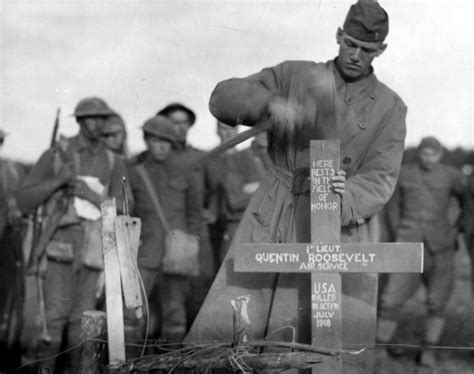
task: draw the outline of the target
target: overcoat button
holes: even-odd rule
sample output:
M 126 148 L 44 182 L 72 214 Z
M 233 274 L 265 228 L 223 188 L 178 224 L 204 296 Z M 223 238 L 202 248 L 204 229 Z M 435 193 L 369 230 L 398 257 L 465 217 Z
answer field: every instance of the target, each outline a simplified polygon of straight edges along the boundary
M 349 165 L 351 162 L 352 161 L 350 157 L 345 157 L 342 162 L 344 165 Z
M 363 130 L 365 130 L 367 128 L 367 124 L 366 122 L 363 122 L 359 123 L 359 128 Z

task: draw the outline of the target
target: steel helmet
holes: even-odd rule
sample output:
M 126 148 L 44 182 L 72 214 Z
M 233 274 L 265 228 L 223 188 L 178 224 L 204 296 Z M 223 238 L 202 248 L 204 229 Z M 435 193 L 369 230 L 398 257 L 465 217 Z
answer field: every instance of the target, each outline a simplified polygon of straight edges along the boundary
M 151 135 L 161 139 L 169 141 L 173 143 L 177 141 L 177 137 L 172 122 L 166 117 L 162 115 L 158 115 L 147 120 L 144 124 L 142 128 L 145 135 Z
M 80 101 L 77 105 L 74 112 L 73 116 L 77 118 L 82 117 L 89 117 L 107 116 L 117 115 L 112 109 L 111 110 L 105 101 L 99 98 L 95 97 L 91 97 L 89 98 L 85 98 Z

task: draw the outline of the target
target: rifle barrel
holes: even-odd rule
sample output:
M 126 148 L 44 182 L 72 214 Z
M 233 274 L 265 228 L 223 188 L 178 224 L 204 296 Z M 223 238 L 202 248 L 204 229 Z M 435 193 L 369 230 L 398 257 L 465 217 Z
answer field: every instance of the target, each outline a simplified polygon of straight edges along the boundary
M 50 148 L 54 148 L 54 147 L 56 143 L 57 135 L 59 127 L 60 121 L 60 114 L 61 110 L 59 106 L 56 113 L 56 115 L 53 130 L 50 144 Z

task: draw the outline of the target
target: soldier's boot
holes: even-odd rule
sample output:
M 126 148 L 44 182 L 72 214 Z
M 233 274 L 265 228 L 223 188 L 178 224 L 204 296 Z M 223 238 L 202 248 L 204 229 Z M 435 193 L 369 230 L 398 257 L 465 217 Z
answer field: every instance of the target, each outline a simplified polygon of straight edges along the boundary
M 431 346 L 438 345 L 445 325 L 445 319 L 440 317 L 436 317 L 428 317 L 425 324 L 424 342 L 423 342 L 425 346 Z M 432 368 L 436 366 L 437 361 L 436 352 L 434 348 L 424 347 L 421 352 L 419 361 L 421 366 Z
M 161 338 L 165 343 L 166 348 L 171 349 L 178 349 L 182 348 L 182 343 L 186 334 L 186 330 L 185 326 L 169 326 L 163 325 L 161 332 Z

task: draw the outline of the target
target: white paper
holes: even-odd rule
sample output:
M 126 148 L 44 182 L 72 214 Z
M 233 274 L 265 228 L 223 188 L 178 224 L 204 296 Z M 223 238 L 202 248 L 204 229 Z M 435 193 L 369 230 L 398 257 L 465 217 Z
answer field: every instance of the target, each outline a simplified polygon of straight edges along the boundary
M 82 199 L 76 196 L 74 199 L 74 206 L 77 216 L 89 220 L 96 220 L 100 218 L 101 214 L 100 209 L 90 202 L 88 200 Z M 91 176 L 78 176 L 77 178 L 84 181 L 91 190 L 99 194 L 99 195 L 103 195 L 105 191 L 105 187 L 100 181 L 97 177 Z

